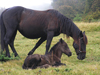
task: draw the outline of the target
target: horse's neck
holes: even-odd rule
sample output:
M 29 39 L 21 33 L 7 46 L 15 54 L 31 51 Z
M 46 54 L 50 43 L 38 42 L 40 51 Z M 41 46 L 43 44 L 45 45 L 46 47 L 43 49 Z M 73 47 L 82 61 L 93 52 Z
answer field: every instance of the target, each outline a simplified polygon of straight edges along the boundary
M 69 32 L 70 35 L 68 36 L 70 36 L 75 40 L 77 41 L 79 37 L 80 31 L 80 30 L 71 20 L 71 26 Z
M 77 40 L 79 37 L 80 30 L 70 19 L 66 19 L 65 17 L 65 22 L 63 22 L 60 28 L 61 29 L 61 33 L 63 33 L 67 35 L 67 36 L 71 36 L 73 39 L 77 41 Z

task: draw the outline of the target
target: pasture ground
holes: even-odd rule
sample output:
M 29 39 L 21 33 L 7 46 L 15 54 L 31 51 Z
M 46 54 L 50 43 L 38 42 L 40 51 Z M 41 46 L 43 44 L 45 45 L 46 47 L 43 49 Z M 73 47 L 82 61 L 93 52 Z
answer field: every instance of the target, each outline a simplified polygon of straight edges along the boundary
M 88 39 L 88 43 L 87 48 L 86 58 L 83 60 L 78 60 L 76 54 L 72 45 L 73 44 L 73 40 L 70 36 L 70 38 L 66 38 L 66 36 L 62 34 L 60 36 L 56 37 L 53 38 L 51 45 L 51 47 L 56 43 L 58 42 L 60 38 L 61 38 L 66 41 L 69 47 L 72 52 L 72 56 L 70 57 L 69 57 L 64 54 L 63 54 L 61 59 L 62 63 L 65 63 L 66 65 L 67 66 L 54 67 L 50 67 L 46 69 L 41 68 L 33 69 L 35 70 L 28 69 L 30 70 L 24 70 L 22 69 L 22 65 L 28 53 L 33 47 L 35 44 L 39 39 L 33 39 L 35 40 L 29 39 L 28 39 L 24 37 L 18 32 L 15 40 L 15 44 L 14 44 L 17 51 L 20 57 L 20 59 L 8 60 L 10 61 L 2 62 L 0 60 L 0 75 L 100 75 L 100 22 L 89 23 L 79 22 L 75 22 L 75 24 L 81 29 L 79 30 L 85 31 Z M 45 50 L 46 40 L 35 52 L 34 54 L 44 54 L 45 52 Z M 10 49 L 10 53 L 12 54 L 12 52 Z

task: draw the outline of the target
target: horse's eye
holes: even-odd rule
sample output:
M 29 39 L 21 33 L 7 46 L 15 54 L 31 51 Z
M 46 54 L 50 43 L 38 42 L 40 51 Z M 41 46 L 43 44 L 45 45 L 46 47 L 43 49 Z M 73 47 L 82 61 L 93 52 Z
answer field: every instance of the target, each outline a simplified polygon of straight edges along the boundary
M 74 42 L 73 47 L 76 49 L 78 49 L 78 45 L 75 43 Z

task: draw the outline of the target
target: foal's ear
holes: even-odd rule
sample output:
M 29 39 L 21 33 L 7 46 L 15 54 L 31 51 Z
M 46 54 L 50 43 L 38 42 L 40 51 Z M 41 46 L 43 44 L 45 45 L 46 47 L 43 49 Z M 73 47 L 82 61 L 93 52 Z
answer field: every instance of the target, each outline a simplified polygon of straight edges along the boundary
M 59 41 L 62 43 L 63 42 L 62 37 Z
M 82 33 L 85 34 L 85 31 Z
M 83 35 L 82 30 L 79 35 L 81 36 L 79 37 L 83 37 Z

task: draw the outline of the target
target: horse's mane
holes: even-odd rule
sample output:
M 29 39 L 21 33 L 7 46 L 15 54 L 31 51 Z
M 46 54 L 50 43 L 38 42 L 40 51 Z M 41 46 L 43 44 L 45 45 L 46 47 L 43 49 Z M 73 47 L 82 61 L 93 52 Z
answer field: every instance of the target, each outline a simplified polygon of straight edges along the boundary
M 86 45 L 87 43 L 88 45 L 88 41 L 86 35 L 83 34 L 83 39 Z
M 72 20 L 63 15 L 59 12 L 56 10 L 51 9 L 53 10 L 48 10 L 49 14 L 50 13 L 58 18 L 58 23 L 56 24 L 59 24 L 60 28 L 61 31 L 62 29 L 62 33 L 66 34 L 68 37 L 70 36 L 74 38 L 74 39 L 78 39 L 78 37 L 76 36 L 78 36 L 80 31 L 78 27 L 71 21 Z

